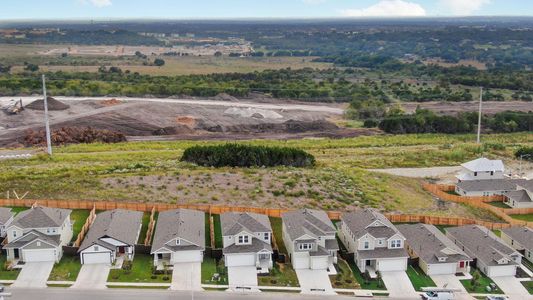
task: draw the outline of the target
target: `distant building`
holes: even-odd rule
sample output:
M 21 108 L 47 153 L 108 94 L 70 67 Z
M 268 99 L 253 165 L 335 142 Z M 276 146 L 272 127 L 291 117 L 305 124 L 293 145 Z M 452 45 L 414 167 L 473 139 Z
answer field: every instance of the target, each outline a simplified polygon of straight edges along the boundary
M 465 181 L 478 180 L 503 179 L 504 177 L 505 168 L 503 162 L 500 160 L 490 160 L 486 158 L 480 158 L 475 160 L 470 161 L 461 165 L 461 170 L 456 177 L 459 182 Z
M 505 198 L 504 203 L 513 208 L 533 208 L 533 180 L 521 180 L 516 183 L 516 190 L 505 193 Z

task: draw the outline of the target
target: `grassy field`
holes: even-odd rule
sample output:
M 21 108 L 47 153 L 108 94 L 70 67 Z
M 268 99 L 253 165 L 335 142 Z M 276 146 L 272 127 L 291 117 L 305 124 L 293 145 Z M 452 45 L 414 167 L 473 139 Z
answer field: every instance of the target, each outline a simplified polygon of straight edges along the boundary
M 27 160 L 0 161 L 0 193 L 9 190 L 29 190 L 27 198 L 40 199 L 72 199 L 121 200 L 147 202 L 152 201 L 175 203 L 208 203 L 224 205 L 292 208 L 299 207 L 313 207 L 331 210 L 343 210 L 363 206 L 369 206 L 391 211 L 495 219 L 492 215 L 460 205 L 449 203 L 440 208 L 430 195 L 420 187 L 421 180 L 370 172 L 365 168 L 418 167 L 455 165 L 484 154 L 488 157 L 497 157 L 510 161 L 513 151 L 521 144 L 533 144 L 533 134 L 484 135 L 485 147 L 474 144 L 474 135 L 419 135 L 362 137 L 336 140 L 327 139 L 275 141 L 270 140 L 245 142 L 258 145 L 289 146 L 301 148 L 315 155 L 318 166 L 308 169 L 299 169 L 282 167 L 241 169 L 227 168 L 216 169 L 199 167 L 178 161 L 184 149 L 194 144 L 215 144 L 220 142 L 187 141 L 76 145 L 57 147 L 53 158 L 40 156 Z
M 153 261 L 153 257 L 150 255 L 140 254 L 136 254 L 134 258 L 132 267 L 131 271 L 126 271 L 122 269 L 111 269 L 108 278 L 108 282 L 123 282 L 146 283 L 170 283 L 172 278 L 172 274 L 164 275 L 156 275 L 152 274 Z
M 75 281 L 78 275 L 81 268 L 80 260 L 78 255 L 72 256 L 68 256 L 64 255 L 60 261 L 60 262 L 55 264 L 49 276 L 48 281 Z
M 410 265 L 407 270 L 406 272 L 412 284 L 416 291 L 422 291 L 423 286 L 424 287 L 436 287 L 436 285 L 433 281 L 430 276 L 426 275 L 419 267 L 415 267 L 411 265 Z

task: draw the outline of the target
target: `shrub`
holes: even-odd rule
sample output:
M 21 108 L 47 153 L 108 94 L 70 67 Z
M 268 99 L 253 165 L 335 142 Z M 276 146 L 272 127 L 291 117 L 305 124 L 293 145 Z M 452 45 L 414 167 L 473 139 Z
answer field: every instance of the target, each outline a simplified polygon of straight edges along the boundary
M 515 153 L 515 157 L 519 159 L 521 158 L 525 160 L 532 161 L 533 161 L 533 147 L 520 147 Z
M 259 167 L 263 166 L 267 167 L 280 166 L 303 167 L 310 167 L 315 165 L 315 158 L 310 154 L 300 149 L 285 147 L 278 147 L 256 146 L 228 143 L 230 144 L 210 146 L 194 146 L 186 149 L 183 154 L 181 160 L 203 166 L 218 167 Z
M 379 121 L 375 119 L 368 119 L 364 121 L 363 126 L 363 127 L 367 128 L 371 128 L 378 127 L 379 123 Z

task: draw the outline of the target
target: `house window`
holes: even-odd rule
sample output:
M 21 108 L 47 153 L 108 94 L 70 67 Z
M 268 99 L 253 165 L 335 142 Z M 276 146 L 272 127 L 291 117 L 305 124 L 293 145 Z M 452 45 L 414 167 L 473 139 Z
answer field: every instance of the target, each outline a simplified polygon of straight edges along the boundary
M 38 240 L 36 244 L 38 248 L 39 247 L 41 246 L 41 242 L 39 241 Z
M 98 246 L 94 246 L 94 251 L 99 251 L 99 247 Z
M 369 243 L 370 242 L 366 241 L 364 243 L 364 249 L 369 249 Z
M 264 240 L 269 240 L 269 233 L 264 233 Z
M 477 172 L 474 172 L 474 176 L 477 176 Z
M 17 237 L 17 232 L 15 231 L 13 231 L 13 237 Z
M 401 240 L 393 240 L 392 239 L 390 248 L 401 248 Z
M 249 236 L 245 235 L 243 236 L 239 236 L 238 239 L 238 243 L 241 244 L 248 244 L 249 242 Z
M 180 245 L 180 239 L 177 239 L 176 241 L 176 245 Z
M 491 171 L 490 174 L 492 177 L 494 175 L 494 171 Z
M 48 227 L 47 231 L 48 235 L 50 233 L 50 229 Z
M 307 243 L 301 243 L 303 244 L 299 244 L 299 250 L 311 250 L 312 246 L 311 244 Z

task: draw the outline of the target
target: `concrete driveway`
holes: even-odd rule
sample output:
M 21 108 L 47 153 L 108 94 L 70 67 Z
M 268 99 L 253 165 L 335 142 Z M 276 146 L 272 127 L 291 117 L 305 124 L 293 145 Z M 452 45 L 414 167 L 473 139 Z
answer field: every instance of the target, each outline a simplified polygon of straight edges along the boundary
M 253 266 L 242 266 L 240 267 L 228 267 L 228 275 L 229 289 L 233 291 L 246 292 L 254 291 L 258 291 L 257 269 Z
M 80 289 L 106 289 L 106 284 L 110 269 L 110 264 L 86 264 L 81 267 L 78 277 L 76 281 L 71 288 Z
M 296 272 L 300 285 L 302 294 L 312 294 L 333 295 L 337 294 L 333 290 L 330 279 L 328 275 L 326 270 L 297 269 Z
M 33 263 L 27 263 L 23 265 L 20 273 L 17 279 L 12 286 L 19 288 L 43 288 L 47 287 L 46 283 L 52 269 L 54 265 L 54 262 L 35 262 Z
M 409 279 L 405 271 L 387 271 L 385 272 L 381 272 L 382 279 L 389 293 L 389 297 L 393 298 L 396 297 L 407 299 L 420 299 L 420 295 L 416 292 Z
M 174 264 L 172 276 L 171 290 L 193 290 L 198 291 L 202 290 L 201 285 L 201 263 L 197 262 L 191 263 L 182 263 Z
M 446 287 L 447 288 L 453 289 L 458 291 L 454 293 L 455 299 L 460 300 L 468 300 L 475 299 L 471 296 L 470 296 L 464 287 L 461 283 L 459 278 L 456 276 L 451 274 L 449 275 L 432 275 L 431 277 L 435 284 L 440 288 Z
M 518 279 L 512 276 L 504 276 L 502 277 L 491 277 L 491 278 L 509 298 L 511 300 L 520 300 L 533 299 L 533 296 L 529 294 L 525 287 L 521 283 Z

